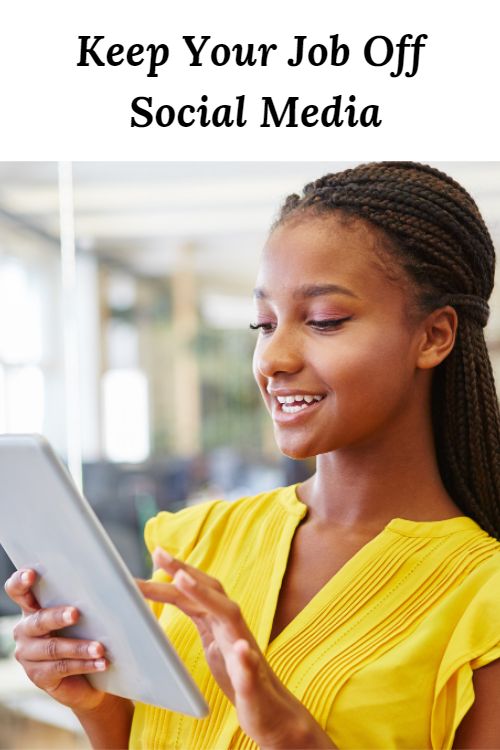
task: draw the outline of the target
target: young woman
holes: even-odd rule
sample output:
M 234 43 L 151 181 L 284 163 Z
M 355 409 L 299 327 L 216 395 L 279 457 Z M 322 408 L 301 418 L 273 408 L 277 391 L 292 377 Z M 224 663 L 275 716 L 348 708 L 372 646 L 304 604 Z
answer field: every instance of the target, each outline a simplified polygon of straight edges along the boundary
M 7 582 L 7 591 L 25 613 L 16 629 L 17 657 L 33 681 L 76 712 L 95 747 L 213 749 L 274 748 L 500 748 L 500 422 L 498 400 L 483 333 L 494 279 L 495 256 L 490 236 L 472 198 L 460 185 L 439 171 L 417 163 L 371 163 L 321 178 L 287 199 L 264 249 L 255 295 L 257 339 L 253 367 L 281 452 L 296 459 L 317 456 L 316 472 L 308 481 L 233 502 L 213 501 L 174 514 L 162 513 L 148 523 L 145 537 L 156 567 L 152 582 L 138 583 L 210 705 L 210 715 L 203 721 L 99 693 L 81 675 L 107 666 L 102 645 L 57 638 L 57 629 L 79 617 L 74 607 L 40 610 L 32 594 L 33 571 L 18 572 Z

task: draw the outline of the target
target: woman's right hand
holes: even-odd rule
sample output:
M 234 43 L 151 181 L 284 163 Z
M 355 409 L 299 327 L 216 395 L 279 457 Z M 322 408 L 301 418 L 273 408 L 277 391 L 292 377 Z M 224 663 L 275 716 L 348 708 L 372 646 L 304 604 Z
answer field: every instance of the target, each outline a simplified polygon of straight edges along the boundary
M 57 637 L 57 630 L 78 622 L 79 612 L 72 606 L 61 606 L 44 609 L 40 607 L 31 589 L 36 579 L 36 571 L 26 569 L 15 571 L 5 583 L 6 594 L 22 609 L 22 618 L 16 625 L 13 632 L 16 645 L 15 656 L 32 682 L 61 703 L 77 711 L 92 711 L 100 706 L 107 694 L 93 688 L 84 675 L 105 670 L 108 664 L 104 656 L 104 646 L 97 642 L 66 637 Z

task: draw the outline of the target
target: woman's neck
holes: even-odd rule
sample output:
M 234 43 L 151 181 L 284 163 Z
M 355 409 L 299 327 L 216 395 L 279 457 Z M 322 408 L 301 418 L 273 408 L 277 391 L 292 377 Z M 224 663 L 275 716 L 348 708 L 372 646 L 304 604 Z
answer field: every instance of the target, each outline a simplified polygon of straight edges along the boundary
M 316 519 L 320 523 L 334 523 L 349 529 L 369 529 L 382 527 L 396 516 L 418 521 L 429 521 L 464 515 L 448 494 L 440 476 L 431 429 L 412 431 L 400 429 L 385 433 L 384 439 L 373 440 L 371 445 L 347 447 L 317 456 L 316 473 L 298 488 L 299 497 L 309 506 L 308 519 Z

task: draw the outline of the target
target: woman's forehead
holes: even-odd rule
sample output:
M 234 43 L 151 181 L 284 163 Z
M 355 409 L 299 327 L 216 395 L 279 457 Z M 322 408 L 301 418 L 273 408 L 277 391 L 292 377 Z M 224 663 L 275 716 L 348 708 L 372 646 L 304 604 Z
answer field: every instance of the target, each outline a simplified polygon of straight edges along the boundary
M 376 293 L 389 282 L 384 274 L 381 259 L 380 236 L 361 220 L 346 222 L 333 215 L 286 222 L 277 227 L 270 235 L 263 251 L 256 287 L 265 291 L 269 285 L 281 285 L 302 286 L 314 282 L 318 284 L 336 284 L 348 287 L 356 296 L 360 297 L 371 292 Z

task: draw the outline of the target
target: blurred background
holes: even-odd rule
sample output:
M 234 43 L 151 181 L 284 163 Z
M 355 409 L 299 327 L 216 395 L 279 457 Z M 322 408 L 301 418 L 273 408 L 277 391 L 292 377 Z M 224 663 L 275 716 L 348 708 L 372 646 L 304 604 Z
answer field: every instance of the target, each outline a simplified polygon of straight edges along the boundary
M 252 377 L 251 360 L 256 334 L 247 328 L 253 318 L 252 295 L 260 251 L 284 196 L 325 173 L 354 166 L 355 162 L 79 163 L 0 163 L 0 432 L 39 432 L 49 439 L 93 507 L 135 576 L 148 576 L 149 563 L 142 539 L 143 523 L 154 513 L 217 497 L 231 499 L 301 480 L 314 472 L 314 462 L 296 462 L 281 456 L 274 442 L 272 425 Z M 87 746 L 70 712 L 51 701 L 29 683 L 12 656 L 12 624 L 17 620 L 16 611 L 1 589 L 0 599 L 0 748 Z M 433 163 L 463 184 L 474 195 L 500 252 L 500 163 Z M 497 283 L 491 302 L 492 314 L 485 332 L 498 385 L 500 381 L 500 291 Z M 13 568 L 0 547 L 0 577 L 4 582 Z

